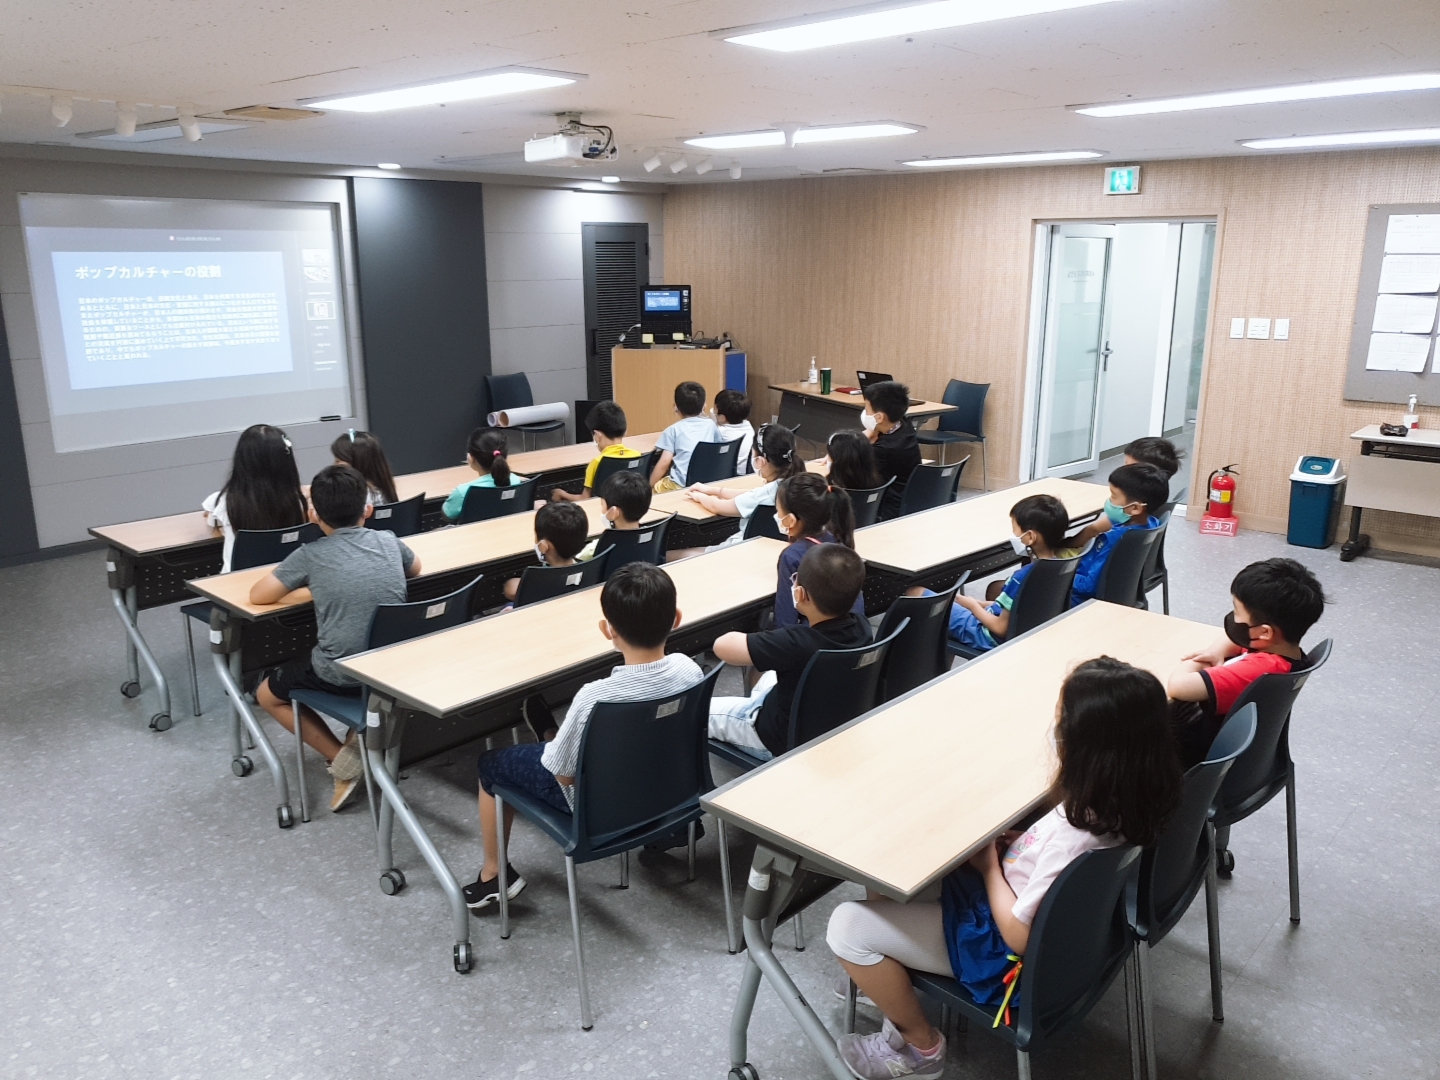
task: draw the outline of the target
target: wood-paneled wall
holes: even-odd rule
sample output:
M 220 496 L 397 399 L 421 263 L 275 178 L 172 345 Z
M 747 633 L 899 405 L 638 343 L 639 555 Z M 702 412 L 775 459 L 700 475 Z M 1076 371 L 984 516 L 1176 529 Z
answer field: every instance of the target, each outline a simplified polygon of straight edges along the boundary
M 1237 461 L 1241 475 L 1238 510 L 1249 527 L 1283 530 L 1293 465 L 1302 452 L 1351 457 L 1350 431 L 1398 416 L 1401 408 L 1342 400 L 1367 215 L 1371 204 L 1440 201 L 1440 150 L 1430 148 L 1155 162 L 1144 165 L 1142 195 L 1106 197 L 1100 165 L 696 185 L 666 195 L 665 258 L 668 278 L 693 285 L 695 327 L 713 334 L 730 330 L 748 354 L 757 416 L 774 412 L 774 397 L 760 387 L 801 377 L 812 354 L 846 380 L 856 367 L 893 371 L 918 396 L 938 398 L 950 376 L 992 384 L 986 415 L 992 482 L 1015 483 L 1018 475 L 1035 222 L 1201 217 L 1218 218 L 1215 285 L 1191 502 L 1195 506 L 1210 469 Z M 1432 553 L 1440 549 L 1440 521 L 1376 513 L 1366 520 L 1381 546 Z M 1230 340 L 1229 320 L 1239 316 L 1291 318 L 1289 342 Z M 1440 409 L 1425 409 L 1421 424 L 1440 427 Z

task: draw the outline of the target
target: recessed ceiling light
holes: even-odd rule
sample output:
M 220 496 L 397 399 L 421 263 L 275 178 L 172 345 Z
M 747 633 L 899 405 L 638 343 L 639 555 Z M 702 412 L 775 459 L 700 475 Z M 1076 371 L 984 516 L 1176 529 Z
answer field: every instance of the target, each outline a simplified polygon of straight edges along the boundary
M 303 103 L 312 108 L 359 112 L 378 112 L 425 105 L 458 102 L 487 98 L 571 84 L 585 77 L 577 74 L 550 72 L 528 69 L 508 69 L 499 71 L 454 77 L 439 81 L 369 93 L 321 100 L 311 100 Z
M 1306 136 L 1295 136 L 1241 141 L 1243 146 L 1254 149 L 1288 149 L 1293 148 L 1407 144 L 1440 142 L 1440 128 L 1390 130 Z
M 377 167 L 384 170 L 398 170 L 402 168 L 402 164 L 391 162 L 383 162 L 378 163 Z
M 1175 98 L 1075 108 L 1077 113 L 1101 117 L 1127 116 L 1232 107 L 1245 105 L 1289 102 L 1440 88 L 1440 73 L 1431 72 L 1403 75 L 1353 79 L 1222 92 Z
M 1073 151 L 1038 152 L 980 156 L 920 159 L 903 162 L 906 166 L 921 167 L 951 167 L 1005 164 L 1017 164 L 1088 159 L 1104 156 L 1102 152 L 1090 150 L 1075 150 Z
M 619 176 L 609 175 L 601 177 L 602 183 L 610 184 L 619 183 L 621 179 Z
M 829 142 L 912 134 L 922 130 L 915 126 L 888 122 L 866 124 L 800 128 L 794 132 L 794 144 Z M 687 140 L 685 144 L 708 149 L 724 150 L 746 148 L 783 146 L 787 143 L 786 132 L 771 129 L 760 131 L 724 135 L 699 137 Z
M 1111 3 L 1116 0 L 939 0 L 935 2 L 897 6 L 890 4 L 853 8 L 823 17 L 762 24 L 717 31 L 711 35 L 733 43 L 776 51 L 789 52 L 898 36 L 1029 15 Z

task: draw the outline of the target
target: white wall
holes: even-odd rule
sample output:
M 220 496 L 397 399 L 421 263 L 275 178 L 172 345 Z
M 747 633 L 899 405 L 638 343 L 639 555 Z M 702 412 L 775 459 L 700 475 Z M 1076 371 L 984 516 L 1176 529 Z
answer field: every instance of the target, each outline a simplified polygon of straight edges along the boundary
M 1103 454 L 1159 429 L 1160 416 L 1151 414 L 1163 409 L 1163 397 L 1169 357 L 1180 230 L 1178 223 L 1118 223 L 1112 247 L 1109 280 L 1109 340 L 1112 351 L 1104 378 L 1097 449 Z
M 644 223 L 649 225 L 650 282 L 663 283 L 663 195 L 594 193 L 486 184 L 484 190 L 487 272 L 493 373 L 527 373 L 536 403 L 560 401 L 572 406 L 586 395 L 581 225 L 587 222 Z

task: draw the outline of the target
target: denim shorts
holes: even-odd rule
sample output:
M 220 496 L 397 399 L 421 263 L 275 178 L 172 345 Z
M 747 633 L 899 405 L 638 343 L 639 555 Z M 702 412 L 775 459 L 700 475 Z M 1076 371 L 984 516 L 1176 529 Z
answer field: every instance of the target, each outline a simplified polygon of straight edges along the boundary
M 476 765 L 480 784 L 487 794 L 494 794 L 494 785 L 499 784 L 518 789 L 562 812 L 572 813 L 565 795 L 554 775 L 540 761 L 546 743 L 527 743 L 487 751 L 480 756 Z

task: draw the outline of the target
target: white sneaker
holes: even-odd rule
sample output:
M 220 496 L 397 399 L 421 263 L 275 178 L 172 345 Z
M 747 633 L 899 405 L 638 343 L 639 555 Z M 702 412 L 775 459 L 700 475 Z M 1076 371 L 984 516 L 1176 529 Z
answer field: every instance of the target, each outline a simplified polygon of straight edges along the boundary
M 904 1077 L 914 1077 L 918 1080 L 940 1080 L 946 1065 L 946 1041 L 942 1033 L 938 1043 L 931 1051 L 923 1053 L 908 1043 L 887 1018 L 880 1032 L 862 1036 L 853 1034 L 843 1035 L 837 1039 L 837 1049 L 846 1066 L 857 1080 L 897 1080 Z

